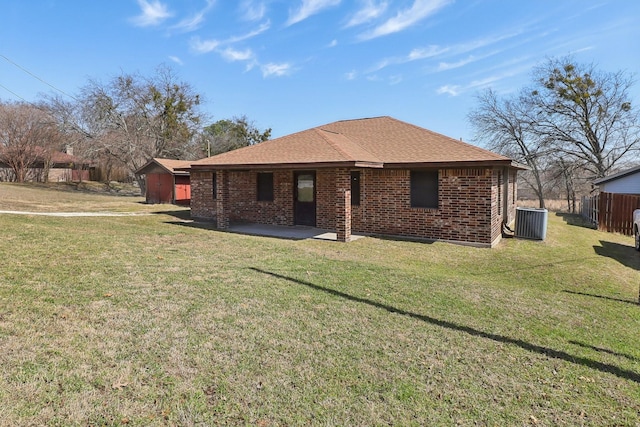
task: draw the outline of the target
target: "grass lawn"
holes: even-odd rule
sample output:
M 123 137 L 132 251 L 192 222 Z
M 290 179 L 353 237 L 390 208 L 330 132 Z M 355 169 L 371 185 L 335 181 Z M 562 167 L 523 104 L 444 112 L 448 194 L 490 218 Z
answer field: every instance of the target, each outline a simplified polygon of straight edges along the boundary
M 185 222 L 182 208 L 143 205 L 138 198 L 71 193 L 0 183 L 0 210 L 19 206 L 19 210 L 107 210 L 160 213 L 145 216 L 67 218 L 0 214 L 0 425 L 247 425 L 270 426 L 297 425 L 540 425 L 640 425 L 640 306 L 636 304 L 640 279 L 640 254 L 634 251 L 632 238 L 573 225 L 575 217 L 551 213 L 545 242 L 507 239 L 494 249 L 480 249 L 441 243 L 430 244 L 366 238 L 348 244 L 313 240 L 295 241 L 224 233 Z M 12 199 L 16 189 L 28 196 L 23 202 Z

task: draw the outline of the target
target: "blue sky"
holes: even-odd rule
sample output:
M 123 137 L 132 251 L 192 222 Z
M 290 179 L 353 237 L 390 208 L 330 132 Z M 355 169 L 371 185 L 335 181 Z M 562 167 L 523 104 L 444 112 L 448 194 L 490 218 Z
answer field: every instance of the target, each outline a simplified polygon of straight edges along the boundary
M 274 138 L 336 120 L 387 115 L 457 138 L 473 142 L 473 134 L 466 115 L 476 105 L 475 94 L 490 87 L 503 94 L 514 92 L 531 82 L 531 69 L 549 57 L 572 54 L 578 62 L 595 63 L 603 70 L 637 73 L 640 69 L 640 1 L 631 0 L 150 0 L 0 0 L 0 100 L 36 100 L 41 93 L 56 92 L 49 85 L 67 94 L 76 94 L 89 78 L 105 81 L 123 72 L 149 74 L 160 64 L 170 64 L 182 78 L 206 99 L 202 109 L 213 121 L 245 114 L 260 128 L 272 127 Z M 633 102 L 640 105 L 640 82 L 632 89 Z

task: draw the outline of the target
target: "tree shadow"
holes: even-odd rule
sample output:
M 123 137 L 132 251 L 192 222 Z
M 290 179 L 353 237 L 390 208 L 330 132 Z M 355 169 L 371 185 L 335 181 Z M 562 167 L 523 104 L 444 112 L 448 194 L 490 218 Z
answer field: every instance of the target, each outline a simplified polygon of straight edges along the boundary
M 634 247 L 618 243 L 600 240 L 600 246 L 593 246 L 595 253 L 602 256 L 614 259 L 625 266 L 633 269 L 640 270 L 640 254 L 636 251 Z
M 588 220 L 584 218 L 579 214 L 575 214 L 564 212 L 556 212 L 556 216 L 560 217 L 569 225 L 575 226 L 592 229 L 597 229 L 597 225 Z
M 601 362 L 584 357 L 575 356 L 564 351 L 556 350 L 517 339 L 482 331 L 477 329 L 432 317 L 411 312 L 378 302 L 348 294 L 343 292 L 265 270 L 253 267 L 248 267 L 253 271 L 301 285 L 351 301 L 364 304 L 385 310 L 391 313 L 404 315 L 436 326 L 465 333 L 475 337 L 479 337 L 502 343 L 514 345 L 525 350 L 552 358 L 583 366 L 606 373 L 612 374 L 621 378 L 640 383 L 640 374 L 633 371 L 624 369 L 617 366 Z
M 578 295 L 586 296 L 596 298 L 625 303 L 630 304 L 636 305 L 640 304 L 637 301 L 622 299 L 606 296 L 594 294 L 585 293 L 581 292 L 566 290 L 561 291 L 563 292 Z
M 613 355 L 618 357 L 622 357 L 635 362 L 640 362 L 640 359 L 634 356 L 623 353 L 618 352 L 604 348 L 594 346 L 584 343 L 577 341 L 571 340 L 568 342 L 582 347 L 591 349 L 596 351 Z

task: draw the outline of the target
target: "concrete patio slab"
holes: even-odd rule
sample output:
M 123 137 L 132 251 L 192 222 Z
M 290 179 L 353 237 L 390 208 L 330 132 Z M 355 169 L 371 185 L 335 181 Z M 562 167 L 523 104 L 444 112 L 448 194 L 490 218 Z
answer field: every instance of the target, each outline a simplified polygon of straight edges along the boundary
M 228 227 L 227 231 L 244 234 L 281 238 L 295 240 L 313 239 L 333 241 L 337 241 L 337 237 L 336 233 L 329 230 L 306 226 L 282 226 L 258 224 L 235 224 Z M 364 235 L 351 235 L 351 241 L 365 237 Z

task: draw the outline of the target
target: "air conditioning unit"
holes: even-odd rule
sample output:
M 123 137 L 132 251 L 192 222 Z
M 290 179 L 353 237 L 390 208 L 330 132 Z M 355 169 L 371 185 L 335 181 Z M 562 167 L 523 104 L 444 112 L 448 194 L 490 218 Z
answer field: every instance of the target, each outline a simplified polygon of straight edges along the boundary
M 547 209 L 531 208 L 522 208 L 518 207 L 516 210 L 516 225 L 515 236 L 521 238 L 539 240 L 544 240 L 546 236 L 548 213 Z

